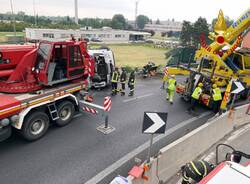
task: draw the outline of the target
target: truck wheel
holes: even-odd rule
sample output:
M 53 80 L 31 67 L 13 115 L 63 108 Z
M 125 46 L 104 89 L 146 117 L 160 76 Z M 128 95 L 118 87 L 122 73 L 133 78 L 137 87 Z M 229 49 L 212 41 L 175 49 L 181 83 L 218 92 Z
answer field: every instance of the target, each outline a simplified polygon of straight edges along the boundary
M 44 136 L 48 129 L 49 125 L 49 117 L 43 112 L 35 111 L 26 118 L 28 119 L 25 119 L 21 132 L 24 138 L 29 141 L 34 141 Z
M 59 119 L 56 120 L 55 123 L 57 126 L 61 127 L 66 125 L 69 124 L 73 117 L 75 113 L 75 109 L 73 104 L 69 101 L 65 101 L 61 102 L 58 106 L 58 111 Z
M 7 139 L 11 136 L 12 131 L 12 127 L 10 126 L 6 126 L 8 127 L 4 127 L 0 129 L 0 142 L 1 142 Z

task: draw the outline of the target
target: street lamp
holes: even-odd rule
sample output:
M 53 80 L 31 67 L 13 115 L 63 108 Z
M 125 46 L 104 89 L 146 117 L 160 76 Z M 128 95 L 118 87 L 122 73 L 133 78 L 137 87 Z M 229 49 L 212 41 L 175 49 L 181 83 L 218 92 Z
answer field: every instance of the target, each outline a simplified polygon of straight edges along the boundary
M 13 28 L 14 32 L 14 36 L 15 38 L 14 39 L 16 40 L 16 30 L 15 17 L 13 9 L 13 4 L 12 0 L 10 0 L 11 9 L 12 15 Z

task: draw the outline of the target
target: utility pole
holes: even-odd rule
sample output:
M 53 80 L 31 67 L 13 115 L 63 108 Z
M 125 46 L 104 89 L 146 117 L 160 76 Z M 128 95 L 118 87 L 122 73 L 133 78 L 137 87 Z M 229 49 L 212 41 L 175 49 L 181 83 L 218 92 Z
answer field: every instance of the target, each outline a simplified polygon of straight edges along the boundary
M 78 24 L 78 0 L 75 0 L 75 23 Z
M 37 18 L 35 6 L 35 0 L 33 0 L 33 6 L 34 16 L 35 24 L 37 27 Z
M 14 34 L 14 38 L 16 42 L 16 30 L 15 17 L 13 9 L 13 4 L 12 0 L 10 0 L 11 9 L 12 17 L 13 28 Z
M 135 29 L 137 29 L 137 17 L 138 9 L 138 5 L 139 1 L 137 0 L 135 3 L 135 27 L 134 25 Z

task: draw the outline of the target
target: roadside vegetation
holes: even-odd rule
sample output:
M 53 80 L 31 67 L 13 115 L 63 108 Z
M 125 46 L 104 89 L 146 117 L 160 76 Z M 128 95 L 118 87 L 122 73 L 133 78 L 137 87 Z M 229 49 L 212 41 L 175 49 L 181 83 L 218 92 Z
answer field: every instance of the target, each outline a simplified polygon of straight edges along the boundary
M 135 68 L 139 67 L 140 68 L 145 65 L 150 61 L 154 62 L 157 65 L 161 65 L 161 66 L 166 64 L 165 54 L 167 50 L 168 49 L 158 48 L 154 48 L 152 44 L 112 44 L 108 45 L 105 46 L 108 46 L 114 52 L 116 63 L 117 66 L 122 67 L 120 66 L 126 67 L 130 67 Z M 97 45 L 91 45 L 90 48 L 95 48 L 100 47 Z

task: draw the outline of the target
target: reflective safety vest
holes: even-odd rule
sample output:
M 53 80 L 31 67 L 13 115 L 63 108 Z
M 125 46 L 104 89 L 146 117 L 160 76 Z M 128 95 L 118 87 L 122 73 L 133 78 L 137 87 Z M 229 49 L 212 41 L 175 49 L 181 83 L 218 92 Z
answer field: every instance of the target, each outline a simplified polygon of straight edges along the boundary
M 134 74 L 130 74 L 128 81 L 128 85 L 135 85 L 135 75 Z
M 192 94 L 192 98 L 196 99 L 197 100 L 198 100 L 202 92 L 202 89 L 200 87 L 196 87 Z
M 119 79 L 119 72 L 115 71 L 113 73 L 111 82 L 117 83 Z
M 174 91 L 175 90 L 176 80 L 171 78 L 171 79 L 168 80 L 168 89 Z
M 216 101 L 222 100 L 221 90 L 219 88 L 215 88 L 214 90 L 213 88 L 213 100 Z

